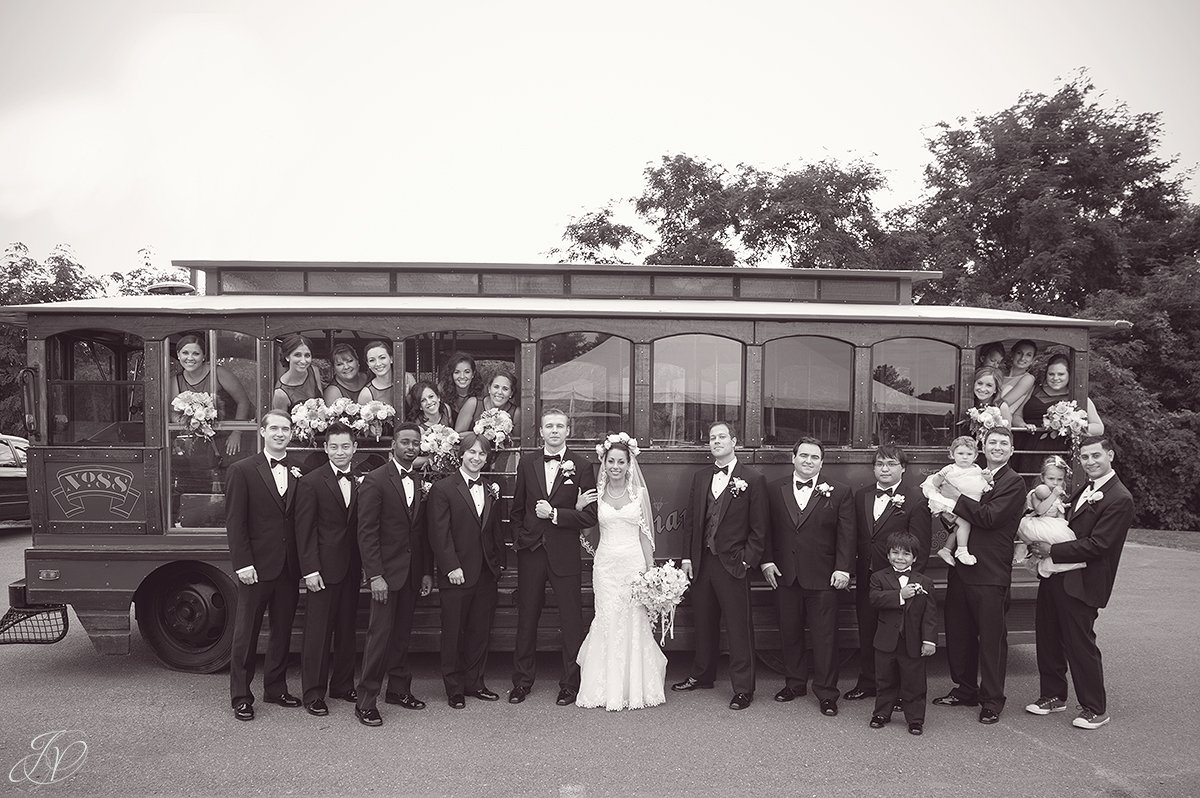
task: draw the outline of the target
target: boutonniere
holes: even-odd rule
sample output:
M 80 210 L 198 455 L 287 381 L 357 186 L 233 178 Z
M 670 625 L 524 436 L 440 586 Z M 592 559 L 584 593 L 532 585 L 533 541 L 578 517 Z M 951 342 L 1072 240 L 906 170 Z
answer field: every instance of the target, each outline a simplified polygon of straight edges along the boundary
M 823 482 L 816 485 L 814 489 L 815 491 L 820 493 L 823 497 L 828 498 L 832 495 L 833 487 L 827 483 Z
M 748 483 L 743 479 L 739 477 L 734 477 L 730 480 L 729 489 L 731 497 L 737 497 L 739 494 L 748 489 Z
M 1101 490 L 1095 490 L 1089 494 L 1084 498 L 1085 506 L 1093 504 L 1103 499 L 1104 495 Z
M 365 475 L 358 475 L 354 477 L 356 484 L 357 484 L 361 485 L 365 479 Z
M 892 506 L 898 510 L 902 508 L 905 502 L 905 496 L 898 494 L 893 494 L 889 497 L 889 501 Z
M 420 484 L 420 488 L 423 498 L 428 496 L 431 491 L 433 487 L 433 483 L 430 481 L 422 481 Z
M 560 470 L 565 479 L 569 479 L 575 475 L 576 466 L 572 460 L 566 460 L 561 463 Z
M 297 467 L 293 466 L 289 470 L 292 477 L 297 479 L 301 478 L 302 474 L 301 470 Z
M 493 500 L 498 500 L 500 497 L 500 489 L 498 484 L 494 482 L 488 483 L 487 490 Z
M 988 470 L 981 470 L 986 484 L 983 492 L 987 492 L 991 490 L 994 485 L 994 476 L 992 472 Z

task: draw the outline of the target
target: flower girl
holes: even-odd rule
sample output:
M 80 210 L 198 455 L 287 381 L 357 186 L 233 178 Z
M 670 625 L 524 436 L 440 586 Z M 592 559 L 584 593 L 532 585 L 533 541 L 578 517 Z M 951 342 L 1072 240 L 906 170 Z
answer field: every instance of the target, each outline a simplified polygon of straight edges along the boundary
M 1023 543 L 1041 542 L 1053 544 L 1077 539 L 1065 520 L 1064 495 L 1064 485 L 1071 471 L 1065 461 L 1060 455 L 1051 455 L 1044 460 L 1041 470 L 1041 483 L 1026 495 L 1026 514 L 1020 522 L 1017 533 Z M 1054 563 L 1050 557 L 1039 558 L 1030 557 L 1024 561 L 1031 566 L 1034 562 L 1039 576 L 1047 577 L 1052 574 L 1087 567 L 1085 562 L 1064 564 Z
M 978 455 L 978 445 L 975 438 L 970 436 L 961 436 L 953 440 L 949 448 L 953 462 L 928 478 L 920 486 L 927 499 L 936 493 L 951 501 L 955 501 L 962 494 L 978 501 L 991 487 L 990 481 L 975 461 Z M 956 565 L 955 560 L 965 565 L 973 565 L 978 561 L 968 548 L 971 525 L 965 519 L 953 516 L 955 529 L 949 533 L 945 542 L 937 554 L 950 565 Z

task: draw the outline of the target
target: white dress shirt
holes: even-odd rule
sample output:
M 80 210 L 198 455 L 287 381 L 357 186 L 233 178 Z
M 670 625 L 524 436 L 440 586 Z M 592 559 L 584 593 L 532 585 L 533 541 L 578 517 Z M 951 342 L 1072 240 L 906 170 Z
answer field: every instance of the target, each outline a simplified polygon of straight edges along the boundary
M 565 446 L 557 452 L 552 452 L 543 448 L 543 456 L 556 456 L 561 459 L 557 460 L 543 461 L 544 474 L 547 497 L 553 492 L 554 483 L 560 468 L 562 459 L 565 459 L 565 450 Z
M 1100 491 L 1115 475 L 1115 471 L 1110 469 L 1107 474 L 1093 481 L 1089 487 L 1085 487 L 1073 508 L 1076 513 L 1086 504 L 1087 500 L 1093 492 Z
M 728 485 L 730 481 L 733 470 L 736 468 L 737 462 L 736 456 L 726 464 L 727 471 L 724 474 L 714 471 L 712 476 L 711 485 L 711 493 L 714 498 L 718 498 Z M 714 462 L 714 468 L 718 467 Z
M 792 479 L 793 477 L 792 487 L 794 497 L 801 511 L 805 510 L 813 494 L 815 487 L 820 482 L 819 471 L 812 479 L 812 486 L 796 489 L 796 482 L 808 481 L 793 470 Z
M 401 483 L 405 493 L 406 505 L 411 508 L 413 506 L 415 495 L 415 481 L 412 475 L 412 471 L 404 469 L 402 465 L 398 461 L 393 458 L 393 462 L 401 478 Z
M 475 485 L 469 488 L 470 495 L 474 501 L 476 512 L 481 518 L 484 505 L 484 489 L 482 480 L 480 477 Z M 466 483 L 476 479 L 469 474 L 464 470 L 460 468 L 460 474 Z
M 343 505 L 348 508 L 351 500 L 351 486 L 349 481 L 339 478 L 342 473 L 350 474 L 349 470 L 343 472 L 331 463 L 330 464 L 334 474 L 336 483 L 339 487 L 343 500 Z
M 270 469 L 280 496 L 282 496 L 286 493 L 288 484 L 288 470 L 283 464 L 276 464 Z M 276 459 L 264 452 L 263 455 L 267 460 L 270 466 L 270 460 Z
M 891 500 L 891 496 L 885 495 L 876 495 L 874 499 L 873 512 L 874 520 L 878 520 L 886 509 Z M 876 483 L 876 490 L 886 490 L 891 491 L 893 496 L 898 488 L 898 484 L 890 487 L 883 486 Z

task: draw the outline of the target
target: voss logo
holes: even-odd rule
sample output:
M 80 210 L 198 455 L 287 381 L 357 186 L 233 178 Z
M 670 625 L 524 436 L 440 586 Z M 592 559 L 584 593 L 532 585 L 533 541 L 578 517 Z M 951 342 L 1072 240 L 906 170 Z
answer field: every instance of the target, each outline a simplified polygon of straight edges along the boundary
M 85 511 L 85 500 L 92 497 L 101 497 L 109 500 L 109 509 L 113 514 L 128 519 L 142 494 L 133 487 L 133 473 L 125 469 L 104 465 L 87 465 L 63 469 L 57 475 L 58 487 L 52 491 L 52 495 L 68 519 Z

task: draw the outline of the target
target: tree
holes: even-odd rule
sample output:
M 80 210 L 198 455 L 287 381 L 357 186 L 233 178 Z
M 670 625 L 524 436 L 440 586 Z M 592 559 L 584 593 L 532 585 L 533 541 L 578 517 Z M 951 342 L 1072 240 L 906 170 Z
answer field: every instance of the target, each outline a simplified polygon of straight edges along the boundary
M 140 265 L 125 273 L 115 272 L 108 276 L 117 294 L 125 296 L 145 295 L 150 287 L 158 283 L 171 282 L 189 283 L 190 276 L 186 270 L 175 267 L 162 267 L 154 264 L 154 253 L 152 248 L 144 247 L 137 252 L 141 261 Z

